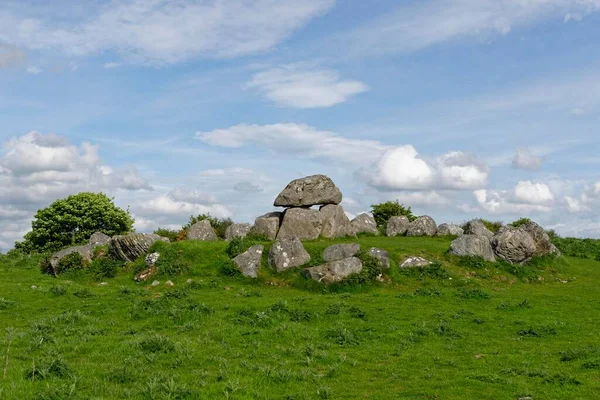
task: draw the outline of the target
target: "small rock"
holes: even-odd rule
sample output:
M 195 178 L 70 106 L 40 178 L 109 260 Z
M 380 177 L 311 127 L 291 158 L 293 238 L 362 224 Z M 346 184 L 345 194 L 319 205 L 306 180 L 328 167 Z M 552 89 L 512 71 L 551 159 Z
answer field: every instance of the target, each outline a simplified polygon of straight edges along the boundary
M 413 256 L 408 258 L 400 265 L 400 268 L 414 268 L 430 266 L 433 263 L 421 257 L 417 256 Z
M 166 283 L 165 281 L 165 286 L 168 287 L 172 287 L 176 285 L 170 280 L 169 279 Z
M 150 254 L 148 254 L 145 259 L 145 262 L 148 267 L 154 266 L 159 259 L 160 257 L 160 253 L 156 252 Z
M 109 284 L 106 282 L 102 282 L 98 284 L 101 286 L 105 286 Z
M 33 289 L 34 290 L 38 288 L 37 286 L 33 285 L 32 284 L 31 289 Z
M 160 285 L 160 282 L 156 280 L 152 282 L 151 286 L 155 287 Z
M 326 248 L 323 254 L 323 259 L 328 262 L 333 261 L 337 261 L 345 259 L 356 255 L 360 250 L 360 245 L 355 243 L 350 244 L 338 244 L 330 246 Z
M 156 274 L 157 273 L 157 269 L 153 264 L 152 266 L 142 271 L 135 275 L 134 280 L 138 282 L 145 281 Z
M 185 282 L 188 284 L 189 284 L 193 283 L 193 280 L 191 279 L 189 279 Z
M 328 284 L 342 281 L 346 277 L 352 274 L 361 272 L 363 267 L 362 262 L 357 257 L 351 257 L 343 260 L 330 262 L 319 266 L 305 269 L 302 273 L 305 278 Z
M 372 249 L 371 247 L 368 254 L 372 257 L 376 259 L 377 259 L 379 266 L 383 269 L 389 269 L 391 265 L 390 257 L 388 252 L 386 250 L 378 248 L 373 247 Z

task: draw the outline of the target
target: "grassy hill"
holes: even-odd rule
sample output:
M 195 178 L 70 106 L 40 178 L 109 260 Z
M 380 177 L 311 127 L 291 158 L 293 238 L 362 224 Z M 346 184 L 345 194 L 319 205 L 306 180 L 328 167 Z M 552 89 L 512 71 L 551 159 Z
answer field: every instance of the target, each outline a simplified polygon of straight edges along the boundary
M 600 399 L 600 337 L 598 333 L 600 297 L 600 263 L 591 259 L 569 258 L 536 260 L 529 268 L 459 260 L 446 254 L 450 238 L 362 238 L 358 240 L 364 250 L 376 245 L 389 251 L 395 263 L 389 276 L 383 283 L 339 285 L 327 288 L 299 277 L 298 270 L 277 276 L 264 265 L 257 281 L 228 275 L 227 243 L 182 242 L 160 246 L 163 253 L 172 255 L 175 268 L 159 278 L 160 286 L 134 283 L 132 276 L 139 263 L 134 263 L 103 285 L 84 274 L 66 274 L 57 279 L 39 273 L 39 257 L 0 257 L 0 399 L 519 399 Z M 436 269 L 400 273 L 398 262 L 410 255 L 419 255 L 441 264 Z M 304 243 L 313 258 L 311 265 L 318 265 L 323 249 L 338 240 Z M 176 284 L 170 288 L 163 285 L 169 278 Z

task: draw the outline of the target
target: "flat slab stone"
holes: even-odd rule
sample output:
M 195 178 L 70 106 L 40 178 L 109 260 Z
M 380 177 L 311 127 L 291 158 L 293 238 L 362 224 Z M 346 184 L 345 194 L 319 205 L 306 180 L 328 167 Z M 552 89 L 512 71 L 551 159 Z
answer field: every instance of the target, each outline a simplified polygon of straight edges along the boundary
M 274 202 L 274 206 L 281 207 L 302 207 L 318 205 L 336 204 L 340 204 L 342 200 L 342 194 L 330 178 L 324 175 L 313 175 L 291 181 L 286 187 L 277 197 Z

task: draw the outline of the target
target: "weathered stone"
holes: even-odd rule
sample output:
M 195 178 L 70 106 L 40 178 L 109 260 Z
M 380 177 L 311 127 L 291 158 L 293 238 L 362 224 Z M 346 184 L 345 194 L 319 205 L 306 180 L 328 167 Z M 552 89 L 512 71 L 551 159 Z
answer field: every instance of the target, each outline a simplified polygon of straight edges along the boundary
M 290 239 L 296 237 L 301 240 L 311 240 L 319 238 L 322 230 L 322 224 L 320 211 L 316 210 L 301 208 L 290 208 L 284 212 L 283 219 L 279 231 L 277 235 L 277 239 Z
M 151 286 L 156 287 L 160 285 L 160 282 L 156 280 L 152 282 Z
M 321 207 L 319 212 L 322 224 L 321 236 L 325 238 L 335 238 L 347 236 L 356 236 L 352 229 L 350 220 L 349 220 L 344 211 L 342 206 L 338 205 L 327 205 L 322 207 Z
M 450 253 L 459 256 L 479 256 L 488 261 L 495 262 L 495 256 L 489 239 L 485 236 L 465 234 L 455 239 L 451 244 L 450 249 Z
M 169 242 L 169 239 L 153 234 L 133 233 L 128 235 L 116 236 L 112 238 L 109 244 L 109 254 L 113 259 L 131 262 L 136 260 L 140 256 L 148 252 L 149 248 L 157 241 Z
M 382 269 L 388 269 L 391 267 L 391 263 L 389 254 L 386 250 L 374 247 L 369 250 L 369 255 L 377 260 L 379 265 Z
M 187 240 L 212 241 L 219 240 L 213 228 L 208 220 L 203 220 L 196 223 L 190 227 L 187 236 Z
M 158 261 L 160 257 L 160 253 L 156 252 L 146 255 L 145 262 L 148 267 L 155 265 L 157 261 Z
M 52 255 L 49 262 L 52 269 L 52 273 L 57 276 L 62 272 L 59 269 L 59 261 L 68 255 L 73 253 L 77 253 L 81 256 L 84 263 L 91 262 L 93 256 L 94 250 L 94 246 L 90 245 L 84 245 L 82 246 L 76 246 L 67 248 L 59 251 L 53 254 Z M 49 273 L 51 272 L 47 271 Z
M 417 256 L 411 256 L 406 259 L 400 266 L 400 268 L 404 269 L 405 268 L 415 268 L 426 267 L 432 264 L 433 263 L 421 257 Z
M 134 280 L 138 282 L 145 281 L 157 274 L 157 269 L 153 264 L 152 266 L 146 269 L 135 275 Z
M 271 247 L 269 255 L 269 263 L 270 267 L 275 268 L 279 272 L 280 272 L 303 265 L 310 261 L 310 256 L 304 247 L 301 241 L 297 238 L 293 238 L 291 239 L 278 239 Z
M 356 243 L 349 244 L 338 244 L 330 246 L 326 248 L 323 254 L 323 259 L 328 262 L 333 261 L 337 261 L 352 257 L 359 253 L 360 249 L 360 245 Z
M 520 264 L 528 261 L 535 255 L 536 249 L 536 244 L 532 237 L 524 229 L 518 228 L 509 228 L 493 236 L 491 240 L 491 244 L 495 254 L 499 257 L 512 264 Z
M 495 234 L 487 228 L 482 222 L 481 220 L 476 219 L 468 222 L 465 226 L 464 233 L 470 235 L 475 235 L 484 236 L 490 239 Z
M 410 223 L 406 232 L 406 236 L 435 236 L 437 232 L 437 226 L 435 222 L 431 217 L 427 216 L 421 216 L 416 219 Z
M 244 276 L 252 278 L 258 278 L 258 270 L 261 264 L 264 247 L 260 245 L 256 245 L 251 247 L 245 252 L 241 254 L 234 258 L 233 262 L 237 266 Z
M 342 194 L 330 178 L 324 175 L 313 175 L 290 182 L 283 191 L 279 194 L 274 203 L 274 206 L 289 207 L 301 207 L 317 205 L 340 204 L 342 200 Z
M 560 255 L 560 252 L 552 242 L 551 238 L 541 226 L 534 222 L 531 221 L 519 227 L 530 235 L 534 241 L 536 245 L 536 250 L 534 256 L 541 256 L 553 254 L 554 255 Z
M 96 232 L 89 238 L 88 243 L 90 245 L 94 247 L 107 245 L 110 241 L 111 237 L 101 232 Z
M 409 219 L 405 216 L 393 216 L 387 221 L 386 236 L 400 236 L 404 235 L 407 231 L 408 227 L 410 223 Z
M 354 218 L 351 222 L 351 226 L 352 230 L 355 234 L 363 233 L 367 233 L 371 234 L 378 235 L 379 233 L 375 219 L 369 214 L 363 213 Z
M 343 260 L 329 262 L 320 266 L 305 269 L 302 273 L 305 278 L 315 280 L 327 284 L 343 281 L 343 279 L 352 274 L 361 272 L 363 267 L 362 262 L 357 257 L 351 257 Z
M 270 240 L 275 240 L 277 236 L 279 229 L 283 213 L 279 212 L 272 212 L 256 218 L 255 223 L 253 230 L 257 235 L 264 235 Z
M 176 285 L 170 280 L 169 279 L 166 283 L 165 281 L 165 286 L 168 287 L 172 287 Z
M 227 227 L 225 234 L 225 240 L 231 240 L 235 238 L 242 238 L 246 237 L 253 227 L 247 223 L 236 223 Z
M 445 223 L 438 226 L 437 236 L 460 236 L 464 234 L 464 230 L 459 226 L 454 224 L 447 224 Z

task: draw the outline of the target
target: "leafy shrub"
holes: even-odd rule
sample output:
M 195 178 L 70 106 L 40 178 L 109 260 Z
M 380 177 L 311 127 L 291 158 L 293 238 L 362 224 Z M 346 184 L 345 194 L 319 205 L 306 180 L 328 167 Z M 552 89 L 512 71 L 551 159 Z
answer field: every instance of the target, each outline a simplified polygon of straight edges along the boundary
M 490 295 L 482 290 L 478 288 L 459 288 L 457 293 L 458 297 L 465 299 L 489 299 Z
M 498 232 L 501 227 L 503 226 L 503 222 L 501 221 L 491 221 L 484 219 L 480 219 L 480 220 L 484 225 L 487 229 L 494 233 Z
M 238 237 L 236 237 L 230 241 L 226 250 L 226 253 L 232 258 L 234 258 L 240 254 L 241 254 L 246 251 L 246 246 L 244 238 Z
M 180 231 L 173 230 L 165 228 L 159 227 L 160 228 L 156 229 L 153 233 L 158 235 L 162 237 L 169 238 L 170 242 L 174 242 L 178 240 L 178 236 Z
M 564 238 L 556 236 L 552 239 L 555 246 L 560 250 L 563 255 L 580 258 L 589 259 L 600 261 L 600 240 L 596 239 L 565 238 Z
M 493 265 L 494 264 L 487 261 L 481 256 L 463 256 L 465 257 L 460 257 L 459 261 L 459 265 L 468 269 L 475 269 L 479 270 Z
M 82 255 L 76 252 L 74 252 L 67 255 L 57 262 L 57 272 L 58 274 L 69 271 L 80 270 L 84 268 L 85 264 Z
M 531 222 L 531 219 L 523 217 L 509 224 L 511 226 L 517 228 L 523 225 L 525 225 Z
M 372 213 L 378 227 L 385 228 L 389 219 L 394 216 L 405 216 L 411 221 L 415 220 L 417 216 L 414 216 L 410 207 L 406 207 L 400 203 L 396 200 L 397 201 L 389 201 L 384 203 L 376 204 L 372 205 Z
M 377 259 L 370 256 L 367 252 L 362 252 L 358 255 L 363 265 L 363 267 L 360 273 L 350 275 L 343 280 L 341 284 L 343 286 L 354 286 L 366 284 L 375 281 L 378 277 L 382 275 L 382 269 Z
M 219 273 L 225 276 L 232 277 L 237 276 L 241 276 L 241 271 L 234 263 L 231 259 L 223 257 L 219 257 L 215 263 L 218 269 Z
M 114 260 L 107 258 L 97 258 L 90 263 L 87 268 L 88 273 L 93 279 L 97 280 L 101 280 L 107 278 L 113 278 L 116 276 L 118 269 L 123 267 L 123 262 Z

